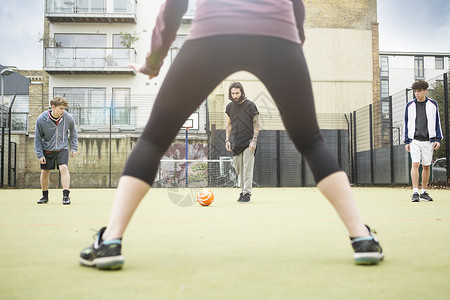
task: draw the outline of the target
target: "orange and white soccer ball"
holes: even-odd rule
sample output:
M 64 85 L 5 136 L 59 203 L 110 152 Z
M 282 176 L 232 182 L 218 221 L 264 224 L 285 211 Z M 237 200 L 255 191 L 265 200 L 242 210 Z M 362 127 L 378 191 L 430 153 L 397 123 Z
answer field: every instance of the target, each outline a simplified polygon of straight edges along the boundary
M 213 203 L 214 199 L 214 194 L 209 190 L 203 190 L 198 193 L 196 198 L 199 204 L 203 206 L 208 206 Z

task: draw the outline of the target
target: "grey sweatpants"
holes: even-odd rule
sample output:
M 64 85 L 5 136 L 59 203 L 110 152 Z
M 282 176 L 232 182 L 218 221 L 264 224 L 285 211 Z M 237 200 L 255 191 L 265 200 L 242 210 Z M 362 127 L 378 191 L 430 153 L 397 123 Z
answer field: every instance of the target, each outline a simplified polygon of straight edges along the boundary
M 252 187 L 253 178 L 253 174 L 255 155 L 255 151 L 251 151 L 247 147 L 243 152 L 236 156 L 233 156 L 233 164 L 238 176 L 238 184 L 241 188 L 243 194 L 251 193 Z

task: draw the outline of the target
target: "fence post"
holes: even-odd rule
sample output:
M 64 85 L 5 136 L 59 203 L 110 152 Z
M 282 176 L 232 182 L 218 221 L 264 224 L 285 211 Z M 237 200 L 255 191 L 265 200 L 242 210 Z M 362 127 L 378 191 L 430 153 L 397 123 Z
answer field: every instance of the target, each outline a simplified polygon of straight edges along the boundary
M 12 121 L 12 116 L 11 118 L 13 104 L 14 104 L 17 94 L 15 94 L 9 106 L 8 121 L 8 166 L 7 171 L 8 175 L 8 187 L 12 186 L 11 185 L 11 176 L 10 172 L 11 164 L 11 141 Z
M 280 130 L 277 130 L 276 133 L 276 170 L 277 174 L 276 177 L 277 183 L 277 187 L 281 187 L 281 149 L 280 144 L 281 140 L 280 135 Z
M 341 169 L 342 167 L 342 153 L 341 149 L 342 145 L 341 136 L 341 129 L 337 130 L 337 150 L 338 164 Z
M 395 181 L 394 162 L 394 158 L 393 139 L 393 115 L 392 100 L 392 96 L 389 96 L 389 129 L 390 149 L 390 166 L 391 184 L 393 185 Z
M 305 161 L 303 154 L 301 157 L 301 186 L 304 187 L 306 186 L 306 159 Z
M 354 140 L 353 144 L 354 150 L 353 148 L 354 154 L 354 161 L 353 165 L 354 171 L 354 183 L 357 184 L 358 182 L 358 171 L 357 152 L 357 138 L 356 119 L 356 111 L 354 111 L 353 114 L 353 124 L 354 122 L 353 129 L 353 140 Z
M 5 148 L 4 143 L 5 141 L 4 136 L 5 132 L 4 123 L 2 127 L 1 125 L 1 154 L 0 158 L 1 160 L 0 165 L 1 167 L 0 188 L 3 188 L 4 186 L 4 154 Z M 3 108 L 4 107 L 0 108 L 3 109 Z
M 372 111 L 373 107 L 371 103 L 369 106 L 369 124 L 370 124 L 369 128 L 370 152 L 370 171 L 371 185 L 374 185 L 374 160 L 373 141 L 373 113 Z
M 353 133 L 353 128 L 352 113 L 349 114 L 350 120 L 348 119 L 346 113 L 345 116 L 347 122 L 348 136 L 347 135 L 348 141 L 348 153 L 350 161 L 350 165 L 349 170 L 350 171 L 351 183 L 354 183 L 353 164 L 354 164 L 353 157 L 353 150 L 352 152 L 353 146 L 352 147 L 353 143 L 352 135 L 353 137 L 352 131 Z
M 448 85 L 448 73 L 444 73 L 444 111 L 446 138 L 445 136 L 446 148 L 446 174 L 447 178 L 446 185 L 447 185 L 450 179 L 450 140 L 449 142 L 450 136 L 449 115 L 449 105 L 448 96 L 449 92 Z
M 113 100 L 112 96 L 110 101 L 109 118 L 109 188 L 113 187 L 112 186 L 112 143 L 112 124 L 113 106 Z

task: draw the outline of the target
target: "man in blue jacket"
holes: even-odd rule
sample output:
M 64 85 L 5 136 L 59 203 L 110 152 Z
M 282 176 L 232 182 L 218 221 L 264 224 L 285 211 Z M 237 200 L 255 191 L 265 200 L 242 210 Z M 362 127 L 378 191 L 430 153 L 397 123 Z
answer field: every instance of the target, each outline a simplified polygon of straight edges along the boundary
M 75 157 L 77 150 L 77 133 L 73 116 L 65 111 L 68 106 L 68 102 L 65 98 L 57 96 L 50 102 L 51 109 L 42 113 L 37 119 L 36 123 L 35 144 L 35 153 L 41 165 L 41 171 L 40 180 L 42 191 L 42 198 L 36 202 L 40 204 L 48 203 L 48 192 L 50 171 L 58 167 L 61 174 L 61 181 L 63 189 L 63 204 L 67 205 L 71 203 L 69 195 L 70 181 L 70 176 L 68 168 L 69 146 L 71 150 L 71 156 Z
M 411 172 L 411 178 L 413 186 L 413 191 L 412 202 L 427 201 L 434 201 L 428 194 L 427 189 L 430 173 L 430 166 L 432 161 L 433 151 L 439 149 L 442 137 L 442 133 L 438 107 L 437 102 L 427 97 L 428 83 L 423 80 L 419 80 L 411 86 L 416 97 L 413 101 L 408 102 L 406 106 L 404 128 L 404 141 L 406 150 L 411 154 L 412 165 Z M 420 195 L 418 190 L 419 184 L 419 166 L 422 162 L 422 189 Z

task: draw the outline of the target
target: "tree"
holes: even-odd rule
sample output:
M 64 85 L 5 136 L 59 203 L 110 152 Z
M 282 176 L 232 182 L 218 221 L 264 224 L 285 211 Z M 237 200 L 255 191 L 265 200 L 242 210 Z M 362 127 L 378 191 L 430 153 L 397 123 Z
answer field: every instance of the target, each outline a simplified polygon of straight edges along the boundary
M 443 138 L 447 137 L 446 136 L 445 119 L 449 117 L 445 115 L 444 91 L 444 89 L 443 81 L 439 80 L 430 86 L 432 87 L 429 91 L 429 97 L 437 101 L 439 109 L 439 112 L 441 120 L 442 134 Z M 444 139 L 440 147 L 437 151 L 433 152 L 436 158 L 446 157 L 446 147 Z M 448 90 L 447 93 L 449 92 Z
M 56 40 L 52 37 L 50 35 L 48 31 L 45 31 L 43 35 L 39 35 L 38 40 L 39 43 L 42 43 L 44 48 L 53 47 L 55 46 Z
M 139 33 L 138 33 L 134 31 L 133 33 L 120 32 L 121 37 L 121 41 L 120 42 L 123 46 L 127 48 L 131 48 L 135 42 L 136 43 L 139 39 Z

